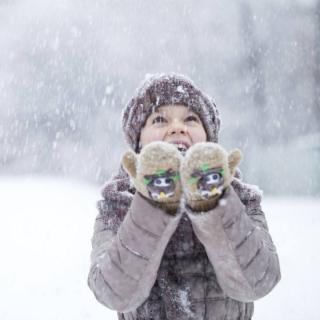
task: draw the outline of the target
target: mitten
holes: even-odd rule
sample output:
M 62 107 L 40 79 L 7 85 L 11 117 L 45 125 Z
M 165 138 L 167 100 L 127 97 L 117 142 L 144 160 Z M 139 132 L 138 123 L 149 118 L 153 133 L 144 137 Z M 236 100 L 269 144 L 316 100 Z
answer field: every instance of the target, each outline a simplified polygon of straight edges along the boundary
M 195 144 L 188 149 L 181 165 L 180 173 L 183 190 L 187 205 L 194 211 L 207 211 L 215 207 L 224 191 L 229 186 L 236 171 L 236 169 L 242 158 L 241 150 L 235 149 L 228 154 L 226 150 L 217 143 L 207 142 Z
M 132 151 L 127 151 L 122 158 L 122 163 L 123 167 L 130 176 L 137 191 L 146 198 L 152 201 L 158 206 L 162 208 L 171 214 L 175 213 L 179 204 L 182 191 L 179 173 L 182 157 L 182 156 L 174 145 L 168 143 L 166 142 L 158 141 L 147 144 L 141 151 L 140 154 L 136 154 Z

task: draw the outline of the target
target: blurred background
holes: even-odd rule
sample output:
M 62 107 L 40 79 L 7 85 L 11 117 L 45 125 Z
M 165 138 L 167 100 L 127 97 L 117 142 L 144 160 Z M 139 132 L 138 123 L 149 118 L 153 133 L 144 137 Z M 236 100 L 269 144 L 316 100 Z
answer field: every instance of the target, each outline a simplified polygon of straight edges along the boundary
M 235 1 L 149 0 L 0 0 L 0 259 L 0 320 L 117 319 L 116 313 L 97 303 L 86 283 L 90 265 L 91 240 L 101 186 L 119 167 L 122 154 L 127 148 L 121 128 L 121 111 L 144 79 L 153 73 L 173 71 L 187 76 L 216 102 L 222 117 L 220 143 L 229 150 L 236 147 L 243 151 L 244 159 L 240 166 L 246 182 L 258 185 L 264 192 L 263 205 L 271 234 L 280 258 L 282 280 L 268 296 L 255 303 L 255 319 L 319 320 L 318 295 L 320 283 L 315 276 L 320 268 L 319 242 L 320 214 L 320 0 L 239 0 Z
M 179 72 L 189 77 L 205 92 L 213 98 L 219 108 L 223 122 L 219 142 L 229 149 L 239 146 L 245 154 L 241 167 L 245 181 L 258 185 L 268 195 L 320 195 L 320 0 L 277 0 L 261 1 L 241 0 L 228 3 L 221 1 L 196 1 L 84 0 L 0 0 L 0 175 L 43 174 L 76 178 L 100 186 L 119 166 L 121 155 L 126 148 L 121 128 L 121 111 L 145 77 L 156 72 Z

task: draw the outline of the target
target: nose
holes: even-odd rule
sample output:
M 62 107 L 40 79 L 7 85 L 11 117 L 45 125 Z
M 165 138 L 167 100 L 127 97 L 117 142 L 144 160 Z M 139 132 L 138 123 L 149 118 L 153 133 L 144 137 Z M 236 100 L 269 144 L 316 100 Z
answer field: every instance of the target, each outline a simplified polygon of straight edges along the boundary
M 185 124 L 183 122 L 179 121 L 173 121 L 169 129 L 169 135 L 179 134 L 183 134 L 183 135 L 187 133 L 187 128 Z

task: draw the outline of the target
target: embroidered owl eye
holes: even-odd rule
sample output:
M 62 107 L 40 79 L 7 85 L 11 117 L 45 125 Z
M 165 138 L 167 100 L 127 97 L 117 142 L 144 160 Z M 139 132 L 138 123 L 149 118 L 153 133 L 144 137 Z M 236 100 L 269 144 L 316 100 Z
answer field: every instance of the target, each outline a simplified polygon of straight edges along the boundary
M 163 177 L 161 178 L 159 178 L 155 179 L 153 183 L 154 183 L 154 186 L 162 187 L 167 186 L 171 183 L 172 179 Z
M 222 176 L 218 173 L 214 173 L 207 175 L 205 178 L 206 182 L 211 183 L 218 183 L 220 181 L 221 177 Z

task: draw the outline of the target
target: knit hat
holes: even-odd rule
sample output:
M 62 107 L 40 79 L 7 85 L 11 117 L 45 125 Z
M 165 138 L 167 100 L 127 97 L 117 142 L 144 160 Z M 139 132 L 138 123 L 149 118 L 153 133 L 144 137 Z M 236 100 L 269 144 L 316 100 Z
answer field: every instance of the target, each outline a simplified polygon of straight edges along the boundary
M 147 119 L 151 113 L 155 111 L 158 107 L 166 105 L 183 105 L 189 108 L 199 116 L 206 131 L 207 135 L 207 140 L 213 142 L 218 142 L 218 134 L 221 123 L 218 110 L 211 98 L 203 93 L 195 86 L 191 80 L 184 76 L 173 73 L 167 74 L 155 74 L 148 77 L 137 90 L 134 96 L 122 111 L 122 125 L 126 140 L 135 152 L 139 152 L 139 142 L 141 131 Z

